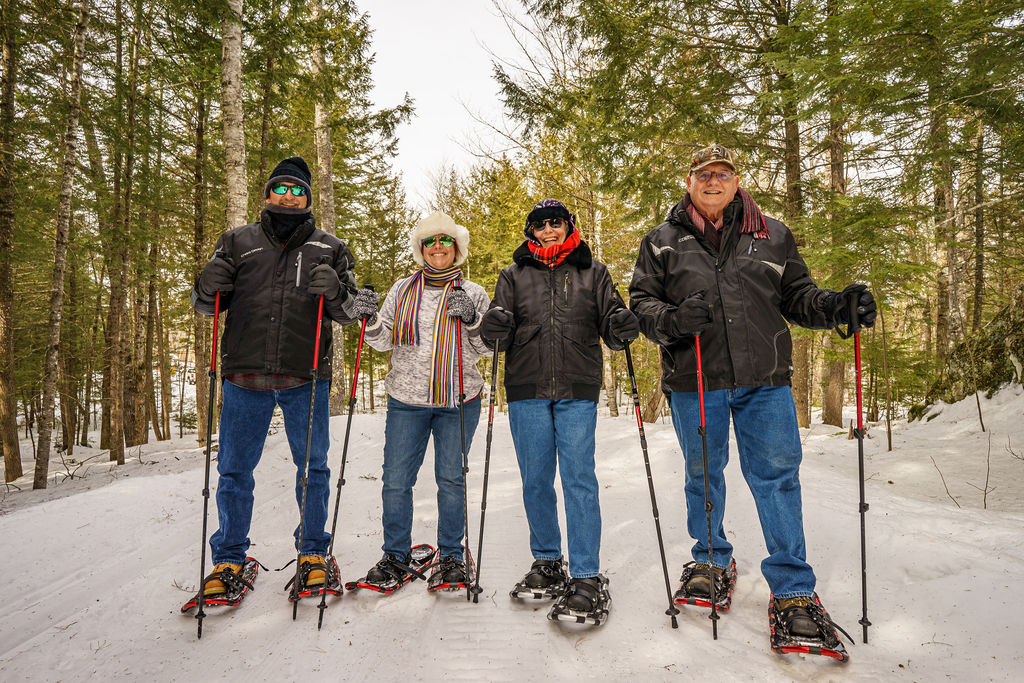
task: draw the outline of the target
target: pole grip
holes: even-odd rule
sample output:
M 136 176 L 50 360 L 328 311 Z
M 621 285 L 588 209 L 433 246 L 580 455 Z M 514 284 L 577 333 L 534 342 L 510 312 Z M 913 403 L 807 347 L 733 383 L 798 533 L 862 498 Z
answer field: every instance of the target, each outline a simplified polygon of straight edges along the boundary
M 860 292 L 852 292 L 848 304 L 849 320 L 848 335 L 859 333 L 861 328 L 860 318 L 858 310 L 859 306 Z

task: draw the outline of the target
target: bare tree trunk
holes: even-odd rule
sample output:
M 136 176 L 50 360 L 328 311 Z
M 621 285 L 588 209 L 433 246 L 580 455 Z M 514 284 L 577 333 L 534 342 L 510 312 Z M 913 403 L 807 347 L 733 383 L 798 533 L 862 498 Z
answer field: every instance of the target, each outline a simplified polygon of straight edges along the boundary
M 158 416 L 154 416 L 154 423 L 159 422 L 162 428 L 162 439 L 171 439 L 169 421 L 171 397 L 171 385 L 170 358 L 168 353 L 164 327 L 162 318 L 163 306 L 158 300 L 158 308 L 155 313 L 156 331 L 160 372 L 160 408 Z
M 84 417 L 80 434 L 79 444 L 84 447 L 89 447 L 88 436 L 90 425 L 90 418 L 92 402 L 94 359 L 102 313 L 102 290 L 97 290 L 96 303 L 93 316 L 93 322 L 85 372 L 86 381 L 83 393 Z
M 830 104 L 830 116 L 828 134 L 826 140 L 829 152 L 830 186 L 832 201 L 837 201 L 839 197 L 846 194 L 847 186 L 845 171 L 845 157 L 844 136 L 845 120 L 842 114 L 842 98 L 840 94 L 833 93 Z M 828 365 L 824 380 L 822 420 L 826 425 L 843 426 L 842 412 L 845 388 L 846 362 L 842 360 L 843 346 L 835 336 L 829 336 L 826 343 L 833 352 L 833 360 Z M 834 244 L 842 241 L 845 238 L 834 229 L 831 238 Z M 829 1 L 829 7 L 833 7 L 833 2 Z M 833 225 L 836 218 L 833 211 Z M 829 13 L 833 14 L 834 10 L 830 8 Z
M 156 389 L 153 377 L 153 354 L 154 338 L 157 333 L 156 326 L 157 306 L 156 288 L 157 258 L 158 251 L 156 239 L 151 241 L 149 257 L 149 269 L 148 296 L 146 322 L 144 364 L 144 390 L 147 398 L 148 410 L 148 415 L 152 422 L 154 433 L 158 441 L 165 440 L 156 401 Z M 161 376 L 165 371 L 165 364 L 162 355 L 159 359 Z
M 267 178 L 268 150 L 269 146 L 271 111 L 271 96 L 273 88 L 273 52 L 268 50 L 264 71 L 263 94 L 261 105 L 261 132 L 260 155 L 260 164 L 258 178 L 260 182 L 265 182 Z M 261 202 L 262 197 L 257 200 L 257 205 Z
M 11 260 L 14 243 L 14 203 L 15 199 L 13 162 L 14 150 L 14 109 L 17 61 L 15 33 L 18 14 L 13 0 L 5 0 L 0 7 L 0 30 L 3 34 L 0 56 L 0 426 L 6 483 L 20 478 L 23 474 L 17 430 L 17 410 L 14 353 L 14 327 L 13 320 L 14 278 Z
M 223 123 L 223 137 L 226 179 L 226 231 L 245 224 L 248 206 L 242 92 L 242 20 L 243 0 L 227 0 L 227 8 L 222 25 L 222 73 L 221 80 L 222 92 L 221 107 Z
M 311 66 L 315 93 L 314 114 L 314 132 L 317 161 L 318 204 L 317 225 L 329 234 L 336 235 L 336 222 L 333 181 L 333 170 L 329 106 L 332 92 L 323 81 L 326 69 L 322 38 L 318 32 L 312 43 Z M 332 387 L 329 402 L 329 411 L 332 416 L 343 413 L 348 398 L 345 385 L 344 356 L 344 337 L 341 325 L 332 322 L 333 332 Z M 320 27 L 323 11 L 321 0 L 311 0 L 309 5 L 311 22 L 314 27 Z
M 64 291 L 64 279 L 69 229 L 71 217 L 71 199 L 75 169 L 75 158 L 85 44 L 85 33 L 89 17 L 89 0 L 81 0 L 79 17 L 75 28 L 74 51 L 69 99 L 69 112 L 64 138 L 62 179 L 56 224 L 56 240 L 49 315 L 48 341 L 45 354 L 43 394 L 39 430 L 39 439 L 33 485 L 34 490 L 46 488 L 48 470 L 51 432 L 53 421 L 53 406 L 57 375 L 57 352 L 60 340 L 60 330 Z
M 203 85 L 196 83 L 197 97 L 194 163 L 193 207 L 194 211 L 193 257 L 192 279 L 194 282 L 207 259 L 207 250 L 205 242 L 205 232 L 206 210 L 204 179 L 205 149 L 205 128 L 207 117 L 206 94 L 202 91 Z M 206 339 L 208 326 L 205 321 L 205 317 L 197 313 L 194 317 L 195 358 L 197 439 L 200 444 L 205 444 L 207 438 L 206 421 L 202 416 L 208 411 L 209 375 L 201 370 L 200 364 L 207 355 Z
M 603 349 L 603 363 L 604 389 L 606 393 L 608 409 L 611 417 L 618 417 L 619 413 L 617 399 L 617 379 L 614 362 L 615 359 L 614 352 L 607 349 Z
M 792 228 L 792 222 L 803 218 L 800 147 L 799 114 L 796 102 L 791 98 L 786 98 L 781 105 L 784 122 L 784 161 L 786 190 L 785 203 L 785 218 Z M 810 385 L 810 338 L 805 335 L 796 335 L 793 339 L 793 365 L 792 388 L 799 427 L 806 427 L 810 426 Z M 783 73 L 779 78 L 780 90 L 784 92 L 792 92 L 792 79 Z M 802 240 L 795 230 L 794 235 L 798 245 L 802 245 Z
M 984 211 L 982 207 L 984 199 L 984 146 L 985 128 L 983 120 L 979 114 L 977 122 L 977 131 L 975 139 L 974 186 L 974 252 L 974 282 L 972 332 L 976 332 L 981 327 L 984 299 L 985 273 L 984 267 L 985 261 Z

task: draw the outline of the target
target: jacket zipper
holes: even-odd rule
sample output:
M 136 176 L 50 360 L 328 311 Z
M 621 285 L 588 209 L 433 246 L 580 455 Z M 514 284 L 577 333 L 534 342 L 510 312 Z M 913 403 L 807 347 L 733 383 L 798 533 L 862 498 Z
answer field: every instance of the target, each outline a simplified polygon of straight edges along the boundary
M 569 290 L 570 280 L 568 271 L 565 274 L 563 289 L 563 298 L 565 306 L 569 309 Z
M 556 382 L 555 355 L 555 329 L 554 331 L 555 317 L 556 283 L 555 271 L 552 270 L 550 276 L 551 287 L 550 292 L 550 340 L 551 338 L 550 349 L 551 383 L 551 388 L 552 396 L 555 396 Z
M 299 251 L 296 261 L 296 277 L 295 286 L 297 289 L 300 285 L 301 265 L 302 256 L 302 253 L 303 252 Z

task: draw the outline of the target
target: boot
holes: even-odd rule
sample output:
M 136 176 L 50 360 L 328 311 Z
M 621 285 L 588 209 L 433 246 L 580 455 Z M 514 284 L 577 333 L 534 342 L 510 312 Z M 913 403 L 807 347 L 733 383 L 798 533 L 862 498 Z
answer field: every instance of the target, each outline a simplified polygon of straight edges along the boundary
M 576 612 L 591 613 L 598 607 L 600 600 L 601 581 L 600 577 L 588 577 L 580 579 L 572 579 L 569 584 L 566 604 L 568 608 Z
M 410 572 L 402 567 L 400 562 L 389 555 L 385 555 L 378 563 L 367 572 L 366 577 L 366 582 L 377 585 L 385 585 L 393 582 L 400 583 L 404 581 Z
M 225 572 L 230 572 L 240 577 L 242 573 L 242 565 L 231 563 L 217 563 L 204 583 L 203 592 L 204 596 L 210 596 L 221 595 L 227 592 L 227 588 L 222 579 L 218 576 Z
M 319 586 L 324 584 L 326 579 L 326 571 L 322 568 L 317 568 L 318 566 L 326 568 L 326 562 L 324 556 L 320 555 L 304 555 L 300 557 L 300 565 L 305 564 L 311 565 L 305 580 L 305 586 Z
M 523 579 L 523 583 L 530 588 L 541 589 L 546 589 L 553 586 L 565 583 L 567 579 L 565 572 L 562 558 L 555 560 L 536 560 L 531 566 L 530 570 Z
M 792 636 L 808 638 L 819 638 L 821 634 L 818 625 L 812 617 L 810 611 L 814 602 L 813 597 L 803 596 L 775 599 L 775 607 L 780 621 Z
M 711 599 L 711 572 L 713 571 L 716 575 L 716 586 L 722 586 L 722 577 L 724 574 L 724 569 L 716 567 L 711 567 L 707 564 L 696 564 L 691 575 L 684 588 L 689 596 L 705 598 Z

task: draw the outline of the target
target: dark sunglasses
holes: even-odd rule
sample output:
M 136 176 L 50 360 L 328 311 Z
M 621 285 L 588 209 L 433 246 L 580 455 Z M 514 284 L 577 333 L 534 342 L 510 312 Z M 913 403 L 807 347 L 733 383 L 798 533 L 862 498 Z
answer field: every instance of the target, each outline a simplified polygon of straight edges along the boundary
M 530 224 L 531 229 L 536 232 L 537 231 L 544 230 L 548 224 L 553 229 L 560 229 L 566 224 L 563 218 L 554 218 L 552 219 L 548 219 L 533 221 Z
M 306 193 L 306 188 L 298 185 L 288 186 L 283 184 L 279 184 L 272 187 L 271 190 L 275 195 L 286 195 L 290 189 L 292 195 L 295 197 L 303 197 Z
M 439 241 L 442 246 L 447 247 L 451 247 L 454 243 L 454 238 L 447 235 L 443 235 L 439 236 L 433 236 L 425 238 L 421 241 L 422 247 L 431 248 Z

